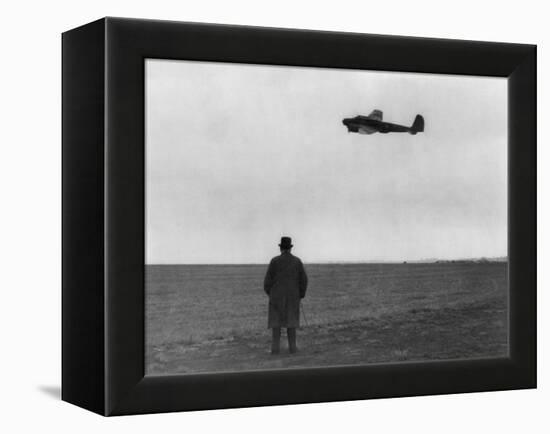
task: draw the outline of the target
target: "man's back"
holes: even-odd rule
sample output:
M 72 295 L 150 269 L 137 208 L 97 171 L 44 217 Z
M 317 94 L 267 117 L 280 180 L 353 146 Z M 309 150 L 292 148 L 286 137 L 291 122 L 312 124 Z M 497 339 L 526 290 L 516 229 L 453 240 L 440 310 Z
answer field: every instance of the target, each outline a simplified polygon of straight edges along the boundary
M 297 297 L 304 298 L 307 287 L 307 277 L 301 259 L 288 252 L 283 252 L 282 254 L 273 258 L 270 263 L 264 282 L 264 290 L 272 297 L 284 296 L 289 297 Z
M 273 329 L 272 354 L 279 354 L 279 348 L 281 327 L 286 327 L 289 341 L 289 349 L 291 353 L 296 353 L 296 328 L 300 326 L 300 299 L 305 296 L 308 280 L 302 261 L 290 253 L 292 247 L 291 238 L 282 236 L 280 245 L 281 255 L 272 258 L 264 279 L 264 290 L 269 297 L 268 322 L 268 327 Z

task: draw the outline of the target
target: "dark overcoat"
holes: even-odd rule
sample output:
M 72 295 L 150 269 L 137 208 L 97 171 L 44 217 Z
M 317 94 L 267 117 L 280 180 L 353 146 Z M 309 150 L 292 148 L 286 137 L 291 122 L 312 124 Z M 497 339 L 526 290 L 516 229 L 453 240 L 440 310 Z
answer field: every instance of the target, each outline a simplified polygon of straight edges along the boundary
M 283 252 L 281 255 L 273 258 L 270 263 L 264 281 L 264 289 L 269 298 L 268 328 L 280 327 L 291 328 L 299 327 L 300 323 L 300 299 L 304 297 L 306 293 L 308 280 L 302 261 L 297 257 L 288 252 Z

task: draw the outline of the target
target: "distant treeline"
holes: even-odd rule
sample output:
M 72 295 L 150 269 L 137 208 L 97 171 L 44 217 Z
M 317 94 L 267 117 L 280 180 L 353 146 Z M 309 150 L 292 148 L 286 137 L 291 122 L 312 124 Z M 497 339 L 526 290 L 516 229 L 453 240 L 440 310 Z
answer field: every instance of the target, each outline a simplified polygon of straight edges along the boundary
M 481 258 L 477 259 L 470 259 L 448 260 L 438 260 L 434 263 L 484 263 L 507 262 L 508 258 Z

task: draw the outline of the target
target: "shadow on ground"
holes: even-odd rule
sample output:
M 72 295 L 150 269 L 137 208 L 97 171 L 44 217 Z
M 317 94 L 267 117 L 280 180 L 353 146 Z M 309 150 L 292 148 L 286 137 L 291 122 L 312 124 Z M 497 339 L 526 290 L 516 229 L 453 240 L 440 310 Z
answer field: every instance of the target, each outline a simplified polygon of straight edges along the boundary
M 46 386 L 42 385 L 43 386 L 38 386 L 38 390 L 49 397 L 58 400 L 62 399 L 61 398 L 61 387 L 57 385 L 50 385 Z

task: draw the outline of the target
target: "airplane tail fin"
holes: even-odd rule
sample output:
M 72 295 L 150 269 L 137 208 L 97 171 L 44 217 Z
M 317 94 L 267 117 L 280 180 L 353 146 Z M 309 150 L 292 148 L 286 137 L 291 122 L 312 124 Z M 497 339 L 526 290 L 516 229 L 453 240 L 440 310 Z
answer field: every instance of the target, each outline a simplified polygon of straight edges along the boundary
M 416 115 L 415 119 L 411 127 L 411 131 L 410 132 L 411 134 L 415 134 L 418 132 L 424 132 L 424 120 L 423 116 L 419 115 Z

